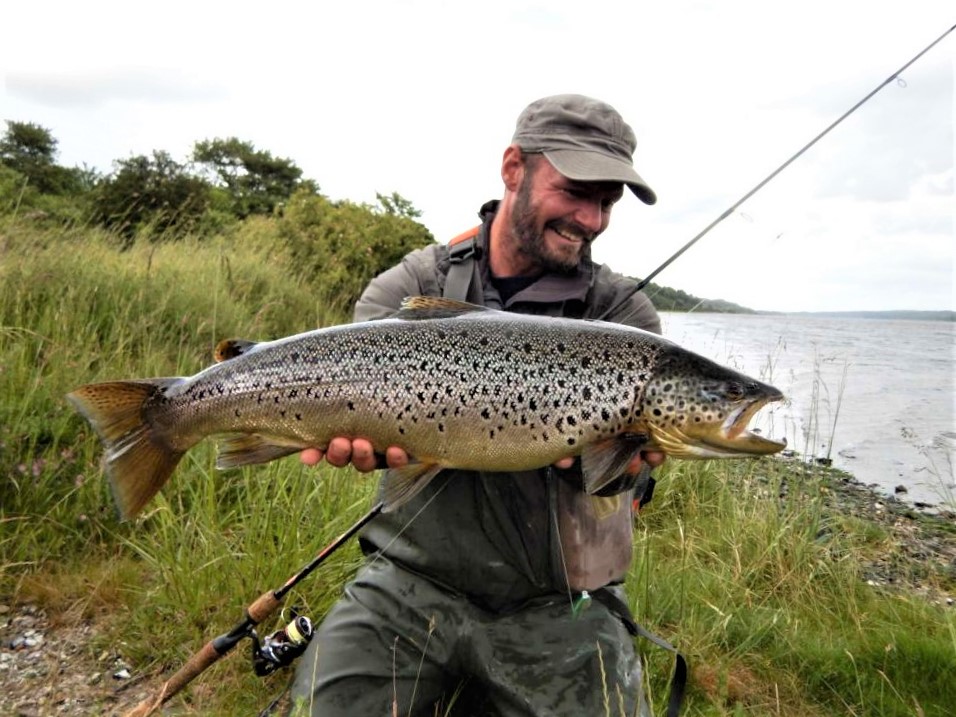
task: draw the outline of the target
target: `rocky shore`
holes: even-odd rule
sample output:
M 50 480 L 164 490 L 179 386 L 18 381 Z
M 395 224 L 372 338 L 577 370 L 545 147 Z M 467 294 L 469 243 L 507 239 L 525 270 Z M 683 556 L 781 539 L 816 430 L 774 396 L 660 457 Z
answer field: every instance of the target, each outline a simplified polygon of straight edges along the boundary
M 139 674 L 123 658 L 121 646 L 109 649 L 96 648 L 105 623 L 68 621 L 65 616 L 50 614 L 42 607 L 0 599 L 0 714 L 15 717 L 45 717 L 55 715 L 120 715 L 140 702 L 155 686 L 152 675 Z M 832 515 L 850 515 L 876 526 L 880 535 L 880 549 L 861 556 L 864 567 L 863 579 L 875 588 L 918 596 L 946 609 L 956 609 L 956 514 L 948 511 L 919 509 L 893 496 L 886 496 L 838 471 L 827 471 L 821 485 L 825 511 Z M 781 493 L 786 495 L 786 482 Z

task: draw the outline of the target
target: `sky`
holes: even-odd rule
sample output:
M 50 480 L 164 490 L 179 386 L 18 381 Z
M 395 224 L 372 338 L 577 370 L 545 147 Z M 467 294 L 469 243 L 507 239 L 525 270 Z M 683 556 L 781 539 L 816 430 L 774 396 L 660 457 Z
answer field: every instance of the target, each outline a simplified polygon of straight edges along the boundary
M 646 276 L 852 106 L 956 23 L 952 0 L 808 0 L 786 3 L 758 0 L 505 1 L 372 0 L 345 2 L 125 2 L 36 0 L 4 8 L 0 64 L 0 119 L 40 123 L 59 141 L 58 163 L 110 171 L 113 161 L 162 149 L 184 162 L 196 141 L 233 136 L 292 161 L 332 199 L 374 202 L 376 193 L 399 192 L 424 213 L 421 220 L 441 242 L 474 225 L 480 204 L 501 195 L 500 160 L 522 107 L 544 95 L 572 92 L 600 98 L 616 107 L 638 136 L 635 166 L 659 197 L 650 208 L 629 195 L 616 206 L 609 230 L 593 245 L 595 258 L 630 276 Z M 954 31 L 746 202 L 658 276 L 657 282 L 704 297 L 771 311 L 956 310 L 956 248 L 954 180 Z

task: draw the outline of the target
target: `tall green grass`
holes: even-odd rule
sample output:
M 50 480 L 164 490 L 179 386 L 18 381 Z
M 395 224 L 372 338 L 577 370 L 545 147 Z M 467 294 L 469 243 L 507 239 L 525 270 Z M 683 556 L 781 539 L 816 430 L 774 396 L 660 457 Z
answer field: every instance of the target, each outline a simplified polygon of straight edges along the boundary
M 126 252 L 112 235 L 89 230 L 52 231 L 12 222 L 0 225 L 0 600 L 34 600 L 68 619 L 98 618 L 107 629 L 102 640 L 118 644 L 136 672 L 159 677 L 176 669 L 207 640 L 237 623 L 254 597 L 276 587 L 369 508 L 375 480 L 350 471 L 305 469 L 293 458 L 239 471 L 216 472 L 210 445 L 190 452 L 168 485 L 135 522 L 119 524 L 98 465 L 100 447 L 88 428 L 62 398 L 76 385 L 104 379 L 191 374 L 210 362 L 211 350 L 222 337 L 267 339 L 345 320 L 347 312 L 323 293 L 320 276 L 304 280 L 277 240 L 274 223 L 259 219 L 239 225 L 214 240 L 153 243 L 144 235 Z M 687 714 L 711 717 L 737 715 L 950 715 L 956 673 L 956 616 L 919 599 L 880 593 L 861 580 L 860 556 L 892 549 L 884 532 L 863 521 L 823 510 L 824 481 L 804 466 L 770 460 L 733 463 L 668 462 L 652 505 L 639 517 L 635 559 L 628 583 L 629 596 L 641 624 L 678 644 L 693 667 Z M 254 713 L 279 692 L 288 676 L 253 677 L 244 646 L 193 684 L 175 705 L 184 714 L 225 715 Z M 285 600 L 320 619 L 361 561 L 352 543 Z M 663 713 L 671 662 L 666 652 L 646 646 L 648 685 L 658 715 Z
M 881 594 L 862 579 L 860 557 L 892 549 L 883 531 L 851 515 L 833 515 L 821 510 L 821 493 L 827 490 L 824 480 L 807 468 L 772 460 L 753 463 L 713 462 L 705 466 L 684 463 L 667 465 L 652 507 L 642 519 L 639 552 L 629 583 L 636 613 L 649 624 L 659 626 L 687 652 L 692 666 L 691 714 L 724 715 L 950 715 L 956 654 L 949 639 L 956 616 L 923 600 Z M 648 652 L 655 675 L 666 674 L 663 656 Z M 779 499 L 781 481 L 789 482 L 788 498 Z M 655 694 L 663 694 L 663 684 L 655 684 Z

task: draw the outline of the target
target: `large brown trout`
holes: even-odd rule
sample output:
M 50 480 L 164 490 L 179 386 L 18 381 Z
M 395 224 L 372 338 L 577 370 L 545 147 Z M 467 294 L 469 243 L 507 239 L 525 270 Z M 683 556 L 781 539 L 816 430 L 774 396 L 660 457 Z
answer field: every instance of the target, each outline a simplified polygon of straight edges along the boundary
M 133 517 L 166 482 L 185 452 L 209 435 L 220 438 L 217 468 L 263 463 L 311 447 L 325 448 L 333 436 L 367 437 L 378 452 L 396 444 L 413 456 L 413 463 L 386 476 L 385 504 L 391 509 L 401 505 L 444 468 L 514 472 L 545 466 L 569 456 L 581 456 L 585 489 L 592 494 L 620 476 L 637 450 L 657 450 L 679 458 L 737 457 L 776 453 L 787 445 L 746 431 L 750 418 L 763 404 L 783 398 L 779 390 L 690 352 L 654 334 L 612 323 L 513 314 L 448 300 L 419 297 L 408 299 L 394 318 L 322 329 L 266 343 L 224 341 L 217 350 L 220 362 L 191 377 L 117 381 L 82 386 L 67 396 L 91 423 L 105 444 L 105 466 L 122 518 Z

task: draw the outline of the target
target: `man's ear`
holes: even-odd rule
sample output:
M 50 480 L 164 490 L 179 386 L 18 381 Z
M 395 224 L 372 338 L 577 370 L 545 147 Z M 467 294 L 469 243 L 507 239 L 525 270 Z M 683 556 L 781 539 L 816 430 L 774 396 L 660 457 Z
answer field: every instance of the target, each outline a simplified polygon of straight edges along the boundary
M 512 144 L 505 149 L 503 156 L 501 170 L 501 176 L 507 191 L 516 192 L 521 183 L 526 169 L 524 154 L 518 145 Z

